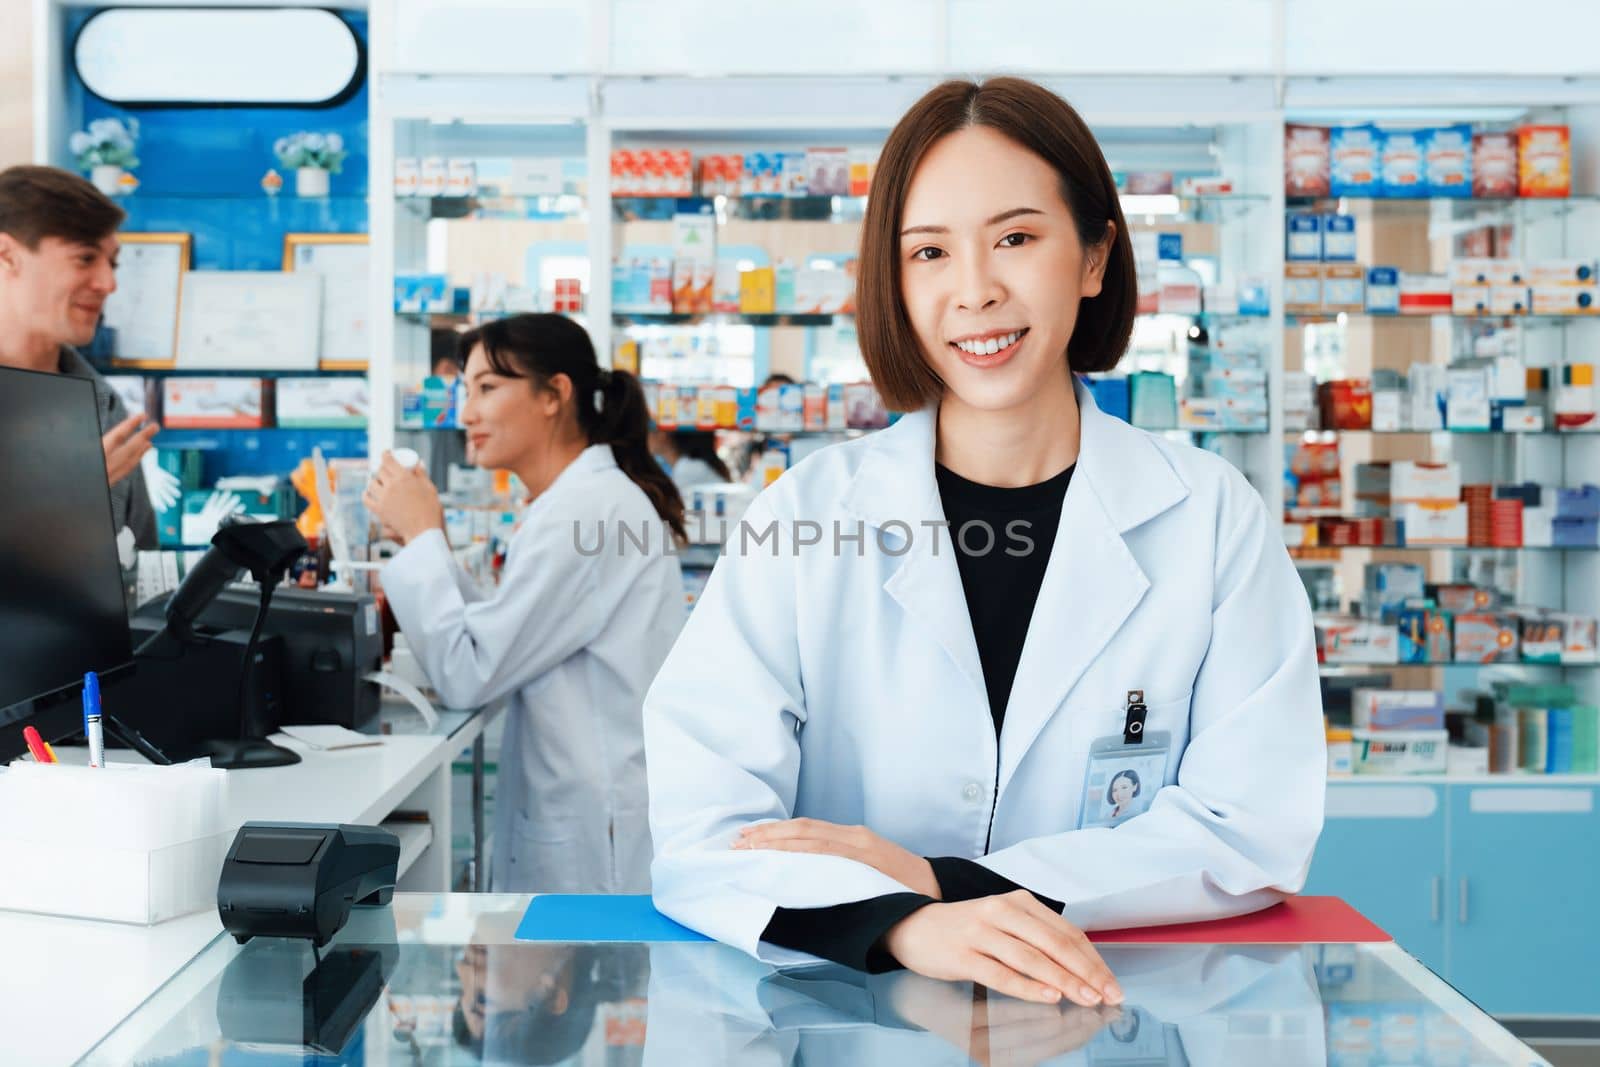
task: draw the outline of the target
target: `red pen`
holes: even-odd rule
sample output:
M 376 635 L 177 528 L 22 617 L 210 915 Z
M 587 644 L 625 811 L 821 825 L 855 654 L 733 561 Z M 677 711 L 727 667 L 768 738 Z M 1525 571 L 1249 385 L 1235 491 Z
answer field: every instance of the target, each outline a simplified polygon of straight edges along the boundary
M 35 727 L 30 725 L 23 728 L 24 739 L 35 761 L 42 764 L 47 764 L 52 762 L 41 736 Z

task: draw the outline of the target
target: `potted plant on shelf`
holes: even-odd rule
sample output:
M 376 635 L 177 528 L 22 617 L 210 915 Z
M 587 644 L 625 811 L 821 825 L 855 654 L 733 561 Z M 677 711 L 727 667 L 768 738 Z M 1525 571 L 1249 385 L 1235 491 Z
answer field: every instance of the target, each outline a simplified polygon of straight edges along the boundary
M 106 196 L 116 196 L 125 191 L 123 180 L 126 171 L 139 165 L 135 150 L 140 126 L 135 118 L 122 119 L 113 117 L 92 120 L 86 130 L 71 134 L 69 147 L 76 157 L 79 169 L 89 172 L 91 182 Z
M 336 133 L 319 133 L 302 131 L 278 139 L 274 145 L 274 152 L 282 167 L 294 170 L 296 193 L 302 197 L 326 197 L 329 193 L 329 175 L 340 173 L 346 154 L 341 136 Z

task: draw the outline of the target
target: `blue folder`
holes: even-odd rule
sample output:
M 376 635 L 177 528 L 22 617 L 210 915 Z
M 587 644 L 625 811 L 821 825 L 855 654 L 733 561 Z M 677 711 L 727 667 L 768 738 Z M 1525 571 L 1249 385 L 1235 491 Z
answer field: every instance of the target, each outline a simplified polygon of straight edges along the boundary
M 649 895 L 580 895 L 546 894 L 533 897 L 515 933 L 515 940 L 537 942 L 698 942 L 710 939 L 659 914 Z

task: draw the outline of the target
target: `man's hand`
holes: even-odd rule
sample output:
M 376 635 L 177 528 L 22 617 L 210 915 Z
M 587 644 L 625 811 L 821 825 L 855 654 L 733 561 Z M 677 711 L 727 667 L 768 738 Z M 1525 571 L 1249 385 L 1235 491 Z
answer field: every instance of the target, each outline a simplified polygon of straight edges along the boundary
M 1023 889 L 1015 892 L 962 902 L 925 905 L 892 927 L 884 937 L 884 945 L 900 964 L 917 973 L 941 980 L 974 982 L 1016 999 L 1057 1004 L 1063 997 L 1082 1006 L 1119 1005 L 1124 995 L 1108 968 L 1085 934 Z
M 842 856 L 866 864 L 915 891 L 936 900 L 942 899 L 942 893 L 931 866 L 927 860 L 877 835 L 863 826 L 844 826 L 820 820 L 800 818 L 752 825 L 743 828 L 733 846 L 738 849 L 761 849 Z
M 139 465 L 141 459 L 150 448 L 152 439 L 160 429 L 159 425 L 152 423 L 140 428 L 143 415 L 131 415 L 102 437 L 109 484 L 115 486 L 131 474 Z

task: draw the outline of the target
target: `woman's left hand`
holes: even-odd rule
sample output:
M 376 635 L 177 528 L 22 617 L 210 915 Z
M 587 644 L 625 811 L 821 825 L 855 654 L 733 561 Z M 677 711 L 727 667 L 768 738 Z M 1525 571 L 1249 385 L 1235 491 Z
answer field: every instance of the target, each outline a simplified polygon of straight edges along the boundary
M 443 511 L 436 489 L 421 466 L 406 468 L 396 461 L 391 453 L 386 453 L 379 469 L 370 479 L 363 499 L 368 510 L 375 517 L 404 544 L 430 529 L 441 528 L 443 524 Z
M 866 864 L 914 890 L 935 900 L 942 900 L 942 893 L 930 863 L 925 859 L 877 835 L 863 826 L 845 826 L 815 819 L 800 818 L 756 824 L 744 827 L 733 845 L 737 849 L 762 849 L 838 856 Z

